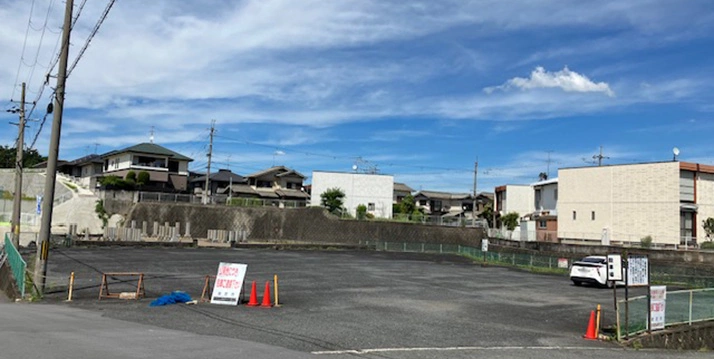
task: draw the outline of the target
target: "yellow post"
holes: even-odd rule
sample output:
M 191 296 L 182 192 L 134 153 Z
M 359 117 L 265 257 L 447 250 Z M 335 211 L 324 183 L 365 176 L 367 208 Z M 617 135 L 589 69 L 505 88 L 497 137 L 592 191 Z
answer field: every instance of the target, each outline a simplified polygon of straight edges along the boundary
M 71 271 L 70 278 L 68 292 L 68 297 L 67 301 L 72 301 L 73 289 L 75 273 Z
M 278 292 L 278 278 L 277 274 L 275 275 L 274 276 L 274 285 L 275 301 L 274 305 L 275 307 L 279 307 Z
M 601 313 L 601 305 L 597 304 L 596 322 L 595 335 L 597 339 L 599 336 L 600 323 Z

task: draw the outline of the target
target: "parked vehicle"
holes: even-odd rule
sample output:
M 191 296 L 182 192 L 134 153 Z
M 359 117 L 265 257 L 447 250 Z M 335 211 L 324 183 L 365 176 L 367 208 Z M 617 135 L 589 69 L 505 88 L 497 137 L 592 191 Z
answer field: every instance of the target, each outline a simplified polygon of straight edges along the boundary
M 604 256 L 588 256 L 578 261 L 574 262 L 571 266 L 570 271 L 570 278 L 575 286 L 579 286 L 585 283 L 593 284 L 604 287 L 612 288 L 615 282 L 607 280 L 607 258 Z

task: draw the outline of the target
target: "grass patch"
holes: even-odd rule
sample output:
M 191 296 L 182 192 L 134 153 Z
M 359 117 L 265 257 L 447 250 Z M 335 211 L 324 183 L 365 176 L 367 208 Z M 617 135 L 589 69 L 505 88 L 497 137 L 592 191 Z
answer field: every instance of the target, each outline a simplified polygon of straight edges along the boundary
M 76 192 L 78 191 L 78 187 L 75 185 L 71 183 L 67 182 L 63 182 L 64 185 L 69 188 L 73 191 Z

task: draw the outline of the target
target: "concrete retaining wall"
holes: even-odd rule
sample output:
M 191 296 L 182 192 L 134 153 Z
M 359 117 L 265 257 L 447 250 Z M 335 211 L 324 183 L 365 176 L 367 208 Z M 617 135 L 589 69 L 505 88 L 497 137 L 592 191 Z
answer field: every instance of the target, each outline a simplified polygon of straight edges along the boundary
M 633 347 L 654 348 L 678 350 L 710 350 L 714 349 L 714 322 L 705 322 L 703 323 L 696 323 L 692 325 L 682 325 L 641 337 L 630 340 L 627 344 Z
M 418 224 L 372 221 L 341 220 L 320 208 L 297 208 L 283 209 L 267 207 L 253 208 L 242 208 L 185 204 L 137 203 L 129 214 L 126 223 L 130 223 L 133 219 L 137 222 L 182 223 L 190 222 L 190 233 L 192 238 L 205 238 L 209 229 L 220 230 L 246 231 L 248 241 L 277 242 L 290 241 L 324 243 L 358 243 L 366 241 L 391 241 L 445 243 L 478 246 L 485 235 L 484 230 L 471 228 L 428 226 Z

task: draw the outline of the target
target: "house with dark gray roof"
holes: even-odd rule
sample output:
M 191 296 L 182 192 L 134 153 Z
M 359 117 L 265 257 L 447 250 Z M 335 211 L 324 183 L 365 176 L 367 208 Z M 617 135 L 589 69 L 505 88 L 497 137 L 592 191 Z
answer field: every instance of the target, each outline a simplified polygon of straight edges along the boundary
M 303 182 L 307 177 L 297 171 L 284 166 L 273 166 L 273 167 L 250 174 L 245 177 L 247 181 L 245 184 L 233 184 L 230 188 L 230 195 L 234 198 L 257 198 L 262 200 L 267 203 L 271 203 L 276 206 L 295 206 L 304 207 L 311 196 L 305 190 L 303 186 Z M 224 190 L 223 193 L 228 193 L 228 190 Z
M 142 143 L 122 149 L 111 151 L 100 156 L 103 163 L 103 176 L 117 176 L 125 179 L 127 173 L 133 171 L 137 174 L 144 171 L 150 174 L 150 182 L 142 189 L 149 190 L 180 192 L 188 191 L 188 164 L 192 159 L 162 146 L 152 143 Z
M 246 178 L 227 169 L 219 169 L 219 171 L 211 174 L 208 176 L 209 188 L 209 194 L 226 193 L 228 187 L 232 185 L 247 185 L 248 182 Z M 194 194 L 199 194 L 204 192 L 206 181 L 206 175 L 192 177 L 189 181 L 190 192 Z
M 403 183 L 394 182 L 393 189 L 393 203 L 401 203 L 402 200 L 408 195 L 412 194 L 414 191 L 412 188 L 407 185 Z

